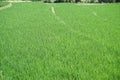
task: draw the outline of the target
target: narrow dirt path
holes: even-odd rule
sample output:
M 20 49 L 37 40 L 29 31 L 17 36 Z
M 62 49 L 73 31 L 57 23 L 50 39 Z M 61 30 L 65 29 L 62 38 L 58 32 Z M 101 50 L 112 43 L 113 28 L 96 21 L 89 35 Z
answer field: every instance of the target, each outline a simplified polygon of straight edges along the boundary
M 8 5 L 1 7 L 0 6 L 0 11 L 4 9 L 6 9 L 12 7 L 12 3 L 9 3 Z

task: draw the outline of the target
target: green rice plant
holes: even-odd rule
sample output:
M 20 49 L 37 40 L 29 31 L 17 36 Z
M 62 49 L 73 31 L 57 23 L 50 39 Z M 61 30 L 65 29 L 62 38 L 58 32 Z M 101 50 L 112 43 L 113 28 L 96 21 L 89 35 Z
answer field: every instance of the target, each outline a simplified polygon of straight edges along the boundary
M 120 44 L 120 28 L 119 30 L 120 22 L 119 24 L 120 18 L 119 12 L 120 4 L 113 4 L 91 5 L 81 5 L 61 3 L 62 4 L 48 4 L 37 2 L 33 2 L 29 3 L 13 3 L 13 7 L 0 11 L 0 79 L 3 80 L 119 80 L 120 76 L 119 62 Z

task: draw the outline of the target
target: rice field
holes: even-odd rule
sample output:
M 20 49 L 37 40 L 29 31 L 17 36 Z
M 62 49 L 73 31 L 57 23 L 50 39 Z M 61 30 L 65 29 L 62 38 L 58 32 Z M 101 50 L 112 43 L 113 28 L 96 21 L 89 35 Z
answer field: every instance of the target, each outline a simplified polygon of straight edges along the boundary
M 120 21 L 120 4 L 118 3 L 111 4 L 85 5 L 81 5 L 65 3 L 56 4 L 50 3 L 32 2 L 28 3 L 12 3 L 12 8 L 5 9 L 0 11 L 0 80 L 119 80 L 120 78 Z

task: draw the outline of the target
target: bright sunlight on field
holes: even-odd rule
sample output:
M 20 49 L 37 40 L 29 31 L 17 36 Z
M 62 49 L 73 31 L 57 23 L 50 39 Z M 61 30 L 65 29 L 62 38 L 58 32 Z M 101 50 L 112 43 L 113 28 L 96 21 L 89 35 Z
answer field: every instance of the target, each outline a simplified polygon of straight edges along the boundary
M 120 4 L 118 3 L 98 5 L 79 5 L 71 3 L 72 4 L 62 3 L 50 3 L 32 2 L 28 3 L 12 3 L 12 8 L 5 9 L 0 11 L 0 80 L 119 80 L 120 78 L 119 60 L 120 46 Z

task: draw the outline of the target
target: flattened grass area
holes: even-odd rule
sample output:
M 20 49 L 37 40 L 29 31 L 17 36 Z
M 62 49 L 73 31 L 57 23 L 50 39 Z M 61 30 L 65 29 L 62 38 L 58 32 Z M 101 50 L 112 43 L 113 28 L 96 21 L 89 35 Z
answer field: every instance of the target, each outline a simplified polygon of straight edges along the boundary
M 8 2 L 1 2 L 0 0 L 0 7 L 2 7 L 8 4 Z
M 89 6 L 91 5 L 80 5 L 80 6 L 73 4 L 48 4 L 42 3 L 33 2 L 29 3 L 13 3 L 13 6 L 11 8 L 0 11 L 0 79 L 3 80 L 116 80 L 120 79 L 120 64 L 119 66 L 120 46 L 120 4 L 113 4 L 95 5 Z M 56 14 L 52 14 L 51 7 L 55 7 L 54 8 Z

